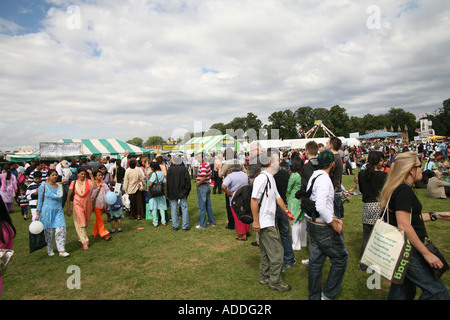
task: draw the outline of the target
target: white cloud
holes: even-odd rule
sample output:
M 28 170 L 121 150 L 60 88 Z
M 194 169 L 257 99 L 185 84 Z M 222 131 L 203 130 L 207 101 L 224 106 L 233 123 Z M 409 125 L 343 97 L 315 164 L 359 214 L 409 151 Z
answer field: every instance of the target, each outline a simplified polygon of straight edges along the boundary
M 194 120 L 202 120 L 204 129 L 217 122 L 228 122 L 233 118 L 253 111 L 264 122 L 273 111 L 297 106 L 330 107 L 339 103 L 351 116 L 386 112 L 391 107 L 401 107 L 414 113 L 433 111 L 448 97 L 450 29 L 450 4 L 445 1 L 318 1 L 270 0 L 248 1 L 229 0 L 195 1 L 170 0 L 148 1 L 72 1 L 52 0 L 53 7 L 48 11 L 41 32 L 13 36 L 4 28 L 17 29 L 21 27 L 0 17 L 0 104 L 1 120 L 9 132 L 0 138 L 0 145 L 37 144 L 45 138 L 105 138 L 114 137 L 125 140 L 137 136 L 145 140 L 152 135 L 168 136 L 175 132 L 194 131 Z M 372 30 L 367 27 L 369 5 L 379 6 L 381 28 Z M 80 29 L 68 28 L 67 22 L 77 13 L 66 11 L 71 4 L 79 7 Z M 12 125 L 22 117 L 33 122 L 25 142 L 21 129 Z

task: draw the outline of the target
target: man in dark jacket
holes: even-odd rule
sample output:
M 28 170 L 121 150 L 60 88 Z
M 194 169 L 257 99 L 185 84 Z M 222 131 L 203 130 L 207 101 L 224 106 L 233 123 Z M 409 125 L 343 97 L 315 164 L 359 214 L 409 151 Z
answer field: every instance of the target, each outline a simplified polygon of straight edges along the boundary
M 303 168 L 301 175 L 301 189 L 294 195 L 297 199 L 301 200 L 304 195 L 306 194 L 308 182 L 314 171 L 318 169 L 318 162 L 317 158 L 318 150 L 318 145 L 315 141 L 311 141 L 306 144 L 305 149 L 305 154 L 307 161 Z
M 172 164 L 169 168 L 167 174 L 167 196 L 171 203 L 172 226 L 174 231 L 178 231 L 179 229 L 177 210 L 178 203 L 180 204 L 182 215 L 182 229 L 186 231 L 190 230 L 189 224 L 188 207 L 188 203 L 187 198 L 191 190 L 191 182 L 188 169 L 185 167 L 180 156 L 179 155 L 175 155 L 172 160 Z

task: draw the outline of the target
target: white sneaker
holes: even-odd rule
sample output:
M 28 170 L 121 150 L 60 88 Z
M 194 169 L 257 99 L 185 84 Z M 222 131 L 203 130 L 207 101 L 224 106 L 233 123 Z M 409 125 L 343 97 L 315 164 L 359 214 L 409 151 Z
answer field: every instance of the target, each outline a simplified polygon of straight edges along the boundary
M 323 291 L 321 294 L 321 300 L 332 300 L 330 299 L 324 295 Z
M 304 260 L 300 261 L 303 263 L 301 264 L 308 265 L 309 263 L 309 259 Z
M 69 255 L 69 253 L 65 252 L 59 252 L 59 256 L 64 257 L 70 256 Z
M 51 252 L 50 253 L 49 251 L 48 256 L 54 256 L 55 254 L 53 251 Z
M 203 227 L 200 227 L 202 226 L 198 225 L 197 224 L 196 229 L 200 229 L 203 230 L 207 228 Z

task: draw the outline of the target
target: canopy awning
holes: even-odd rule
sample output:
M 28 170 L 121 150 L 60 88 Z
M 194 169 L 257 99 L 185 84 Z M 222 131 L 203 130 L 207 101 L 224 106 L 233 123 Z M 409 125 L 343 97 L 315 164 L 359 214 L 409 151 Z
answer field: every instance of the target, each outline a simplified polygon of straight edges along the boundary
M 102 157 L 106 156 L 121 157 L 124 155 L 125 149 L 129 151 L 131 155 L 135 155 L 150 154 L 150 151 L 128 143 L 122 141 L 117 139 L 60 139 L 58 142 L 70 143 L 75 142 L 82 142 L 82 155 L 87 156 L 93 155 Z
M 384 138 L 388 138 L 401 137 L 402 135 L 402 133 L 398 133 L 390 132 L 379 130 L 365 135 L 359 136 L 360 141 L 361 140 L 370 139 Z
M 285 142 L 290 144 L 292 150 L 293 149 L 305 149 L 306 144 L 311 141 L 315 141 L 317 144 L 321 143 L 325 146 L 327 145 L 326 144 L 330 138 L 328 137 L 324 137 L 326 138 L 313 138 L 299 139 L 295 139 L 285 140 Z M 361 143 L 358 139 L 354 138 L 346 138 L 342 136 L 337 137 L 341 140 L 343 146 L 347 146 L 351 147 L 355 146 L 359 146 Z
M 227 134 L 223 135 L 199 137 L 195 137 L 191 139 L 183 145 L 180 146 L 179 151 L 185 153 L 192 153 L 205 152 L 209 153 L 223 151 L 227 148 L 230 148 L 236 151 L 240 151 L 241 147 L 240 143 Z
M 17 154 L 5 155 L 5 159 L 8 161 L 13 162 L 19 162 L 35 160 L 39 158 L 40 154 L 40 150 L 39 149 L 31 153 L 25 154 Z
M 285 141 L 276 139 L 271 139 L 267 140 L 255 140 L 260 143 L 260 144 L 263 149 L 272 148 L 289 148 L 291 147 L 291 143 L 289 141 Z
M 432 136 L 425 139 L 433 140 L 435 142 L 439 139 L 445 139 L 448 137 L 444 136 L 440 136 L 434 135 L 436 136 Z

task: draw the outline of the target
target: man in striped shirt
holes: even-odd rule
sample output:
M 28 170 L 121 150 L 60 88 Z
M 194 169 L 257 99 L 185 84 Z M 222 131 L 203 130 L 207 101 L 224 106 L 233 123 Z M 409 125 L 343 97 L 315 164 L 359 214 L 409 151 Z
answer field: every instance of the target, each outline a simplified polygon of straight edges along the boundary
M 42 173 L 39 171 L 35 171 L 37 172 L 33 172 L 33 181 L 32 183 L 28 185 L 27 190 L 25 195 L 27 200 L 29 201 L 29 206 L 32 216 L 32 221 L 34 221 L 36 217 L 36 213 L 38 198 L 38 189 L 42 182 Z
M 47 171 L 49 171 L 45 169 L 45 163 L 41 161 L 38 161 L 36 164 L 35 169 L 29 174 L 28 179 L 26 182 L 27 185 L 29 185 L 34 182 L 34 176 L 36 172 L 41 172 L 41 179 L 42 181 L 46 181 L 47 179 Z
M 210 197 L 211 191 L 210 187 L 211 175 L 211 168 L 204 154 L 199 152 L 196 156 L 199 163 L 201 163 L 198 169 L 196 184 L 197 184 L 197 190 L 199 213 L 199 225 L 196 226 L 197 229 L 206 229 L 206 213 L 207 213 L 210 226 L 215 226 L 215 221 L 212 209 L 211 201 Z

